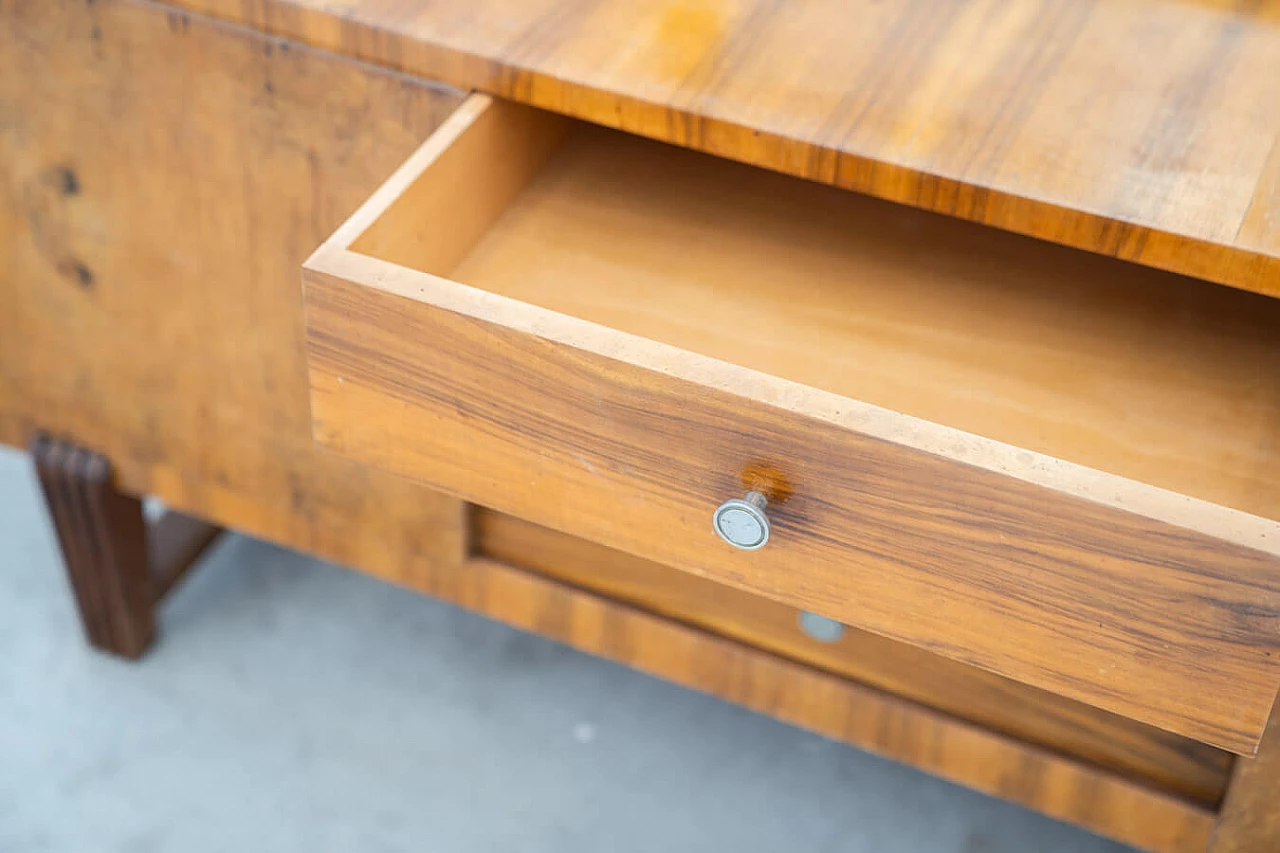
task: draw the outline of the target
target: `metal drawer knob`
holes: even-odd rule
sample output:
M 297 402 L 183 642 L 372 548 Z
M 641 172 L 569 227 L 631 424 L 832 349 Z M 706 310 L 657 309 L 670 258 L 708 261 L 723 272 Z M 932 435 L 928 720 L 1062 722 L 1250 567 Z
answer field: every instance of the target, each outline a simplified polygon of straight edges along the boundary
M 810 638 L 823 643 L 833 643 L 839 640 L 844 634 L 845 626 L 838 621 L 807 611 L 801 611 L 798 620 L 801 628 Z
M 756 491 L 750 491 L 741 499 L 730 499 L 719 506 L 713 515 L 713 525 L 718 535 L 727 543 L 737 548 L 745 550 L 755 550 L 764 546 L 768 541 L 770 532 L 770 523 L 765 511 L 767 501 L 763 494 Z

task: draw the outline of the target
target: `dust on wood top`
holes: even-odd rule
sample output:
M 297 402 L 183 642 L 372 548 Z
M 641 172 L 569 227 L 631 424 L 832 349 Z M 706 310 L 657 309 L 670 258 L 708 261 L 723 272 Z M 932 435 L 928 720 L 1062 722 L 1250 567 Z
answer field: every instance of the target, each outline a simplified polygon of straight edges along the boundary
M 670 142 L 1104 254 L 1280 296 L 1280 0 L 860 0 L 173 0 L 186 6 L 464 87 L 478 89 Z

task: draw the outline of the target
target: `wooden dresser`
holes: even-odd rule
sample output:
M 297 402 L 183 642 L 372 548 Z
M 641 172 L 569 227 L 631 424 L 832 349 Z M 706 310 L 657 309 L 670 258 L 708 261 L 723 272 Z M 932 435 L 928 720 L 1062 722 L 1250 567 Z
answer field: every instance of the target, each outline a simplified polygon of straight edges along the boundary
M 140 656 L 154 637 L 154 607 L 223 526 L 319 555 L 1158 853 L 1276 853 L 1280 840 L 1280 522 L 1280 1 L 1235 5 L 1204 0 L 432 0 L 0 0 L 0 441 L 33 451 L 90 642 L 111 653 Z M 149 494 L 170 510 L 148 525 L 139 499 Z

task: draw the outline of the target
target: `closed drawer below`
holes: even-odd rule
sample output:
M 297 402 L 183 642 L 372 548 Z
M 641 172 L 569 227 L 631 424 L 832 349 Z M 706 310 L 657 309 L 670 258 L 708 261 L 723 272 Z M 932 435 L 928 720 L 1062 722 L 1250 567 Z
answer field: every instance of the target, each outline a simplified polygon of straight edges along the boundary
M 1229 751 L 1255 750 L 1280 678 L 1280 524 L 1280 306 L 1267 299 L 910 210 L 475 95 L 305 264 L 304 283 L 314 436 L 324 447 L 529 521 L 840 621 Z M 764 494 L 771 538 L 756 551 L 732 549 L 711 528 L 716 507 L 751 490 Z
M 799 610 L 489 510 L 474 507 L 471 523 L 473 555 L 517 566 L 787 658 L 864 684 L 1006 735 L 1097 766 L 1207 808 L 1215 808 L 1224 791 L 1232 763 L 1230 753 L 1165 732 L 855 628 L 848 628 L 836 639 L 824 642 L 807 635 L 800 623 Z

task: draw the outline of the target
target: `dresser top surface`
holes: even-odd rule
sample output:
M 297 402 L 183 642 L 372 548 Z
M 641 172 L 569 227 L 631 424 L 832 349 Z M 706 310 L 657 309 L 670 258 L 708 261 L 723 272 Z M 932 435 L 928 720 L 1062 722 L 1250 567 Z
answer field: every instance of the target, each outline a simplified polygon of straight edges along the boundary
M 455 85 L 482 90 L 666 141 L 1095 252 L 1280 296 L 1280 0 L 1229 3 L 1212 0 L 538 0 L 178 0 L 180 5 Z

